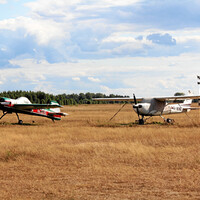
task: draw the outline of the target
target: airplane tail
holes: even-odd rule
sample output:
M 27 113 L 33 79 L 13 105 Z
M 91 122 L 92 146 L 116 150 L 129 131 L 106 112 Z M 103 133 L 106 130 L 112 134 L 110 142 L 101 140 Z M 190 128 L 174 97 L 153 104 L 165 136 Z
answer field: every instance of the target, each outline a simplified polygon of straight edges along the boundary
M 185 99 L 183 103 L 183 105 L 188 105 L 189 107 L 192 103 L 192 99 Z
M 69 114 L 65 113 L 62 113 L 60 110 L 60 108 L 51 108 L 50 110 L 49 108 L 48 117 L 49 115 L 52 119 L 53 120 L 61 120 L 61 116 L 65 116 Z M 54 105 L 60 105 L 55 101 L 51 101 L 51 103 L 49 104 Z
M 181 105 L 183 109 L 183 111 L 188 112 L 193 108 L 191 108 L 192 100 L 193 99 L 185 99 L 183 103 Z M 192 93 L 189 89 L 188 94 L 188 95 L 192 95 Z
M 192 103 L 192 99 L 185 99 L 182 105 L 188 107 L 190 107 Z M 188 95 L 192 95 L 192 93 L 189 89 L 188 94 Z
M 60 112 L 60 108 L 51 108 L 50 110 L 54 112 Z M 59 105 L 58 102 L 55 101 L 51 101 L 50 104 L 53 105 Z

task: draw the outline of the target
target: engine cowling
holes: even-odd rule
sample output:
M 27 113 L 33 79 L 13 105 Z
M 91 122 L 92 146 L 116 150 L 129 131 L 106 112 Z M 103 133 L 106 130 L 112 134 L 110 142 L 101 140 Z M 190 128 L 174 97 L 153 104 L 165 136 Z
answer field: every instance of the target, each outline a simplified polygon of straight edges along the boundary
M 137 105 L 133 105 L 133 108 L 137 109 L 138 108 L 142 108 L 142 105 L 138 104 Z

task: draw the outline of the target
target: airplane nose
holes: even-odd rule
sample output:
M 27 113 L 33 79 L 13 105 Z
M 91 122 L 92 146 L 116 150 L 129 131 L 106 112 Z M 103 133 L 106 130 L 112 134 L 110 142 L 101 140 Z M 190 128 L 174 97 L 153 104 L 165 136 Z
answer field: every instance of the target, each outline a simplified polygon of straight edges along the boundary
M 137 109 L 138 108 L 142 108 L 142 105 L 136 104 L 138 105 L 133 105 L 133 108 Z

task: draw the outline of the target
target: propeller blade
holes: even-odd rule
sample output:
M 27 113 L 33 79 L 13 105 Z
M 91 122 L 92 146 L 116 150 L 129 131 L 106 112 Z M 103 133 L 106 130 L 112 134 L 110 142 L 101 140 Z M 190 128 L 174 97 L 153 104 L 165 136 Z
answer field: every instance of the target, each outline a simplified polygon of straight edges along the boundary
M 133 94 L 134 102 L 136 106 L 137 102 L 135 94 Z
M 134 102 L 136 106 L 137 104 L 137 100 L 135 94 L 133 94 Z M 136 108 L 139 120 L 140 120 L 140 117 L 138 105 Z

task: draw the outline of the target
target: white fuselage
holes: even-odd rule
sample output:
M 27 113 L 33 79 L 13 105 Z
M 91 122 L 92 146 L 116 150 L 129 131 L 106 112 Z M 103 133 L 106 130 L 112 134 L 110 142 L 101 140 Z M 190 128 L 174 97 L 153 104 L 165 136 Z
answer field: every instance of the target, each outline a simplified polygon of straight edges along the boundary
M 1 98 L 5 100 L 4 101 L 0 103 L 3 105 L 11 106 L 17 104 L 31 104 L 30 100 L 28 98 L 24 97 L 21 97 L 17 99 L 3 98 Z
M 136 113 L 139 112 L 140 115 L 145 116 L 157 116 L 171 114 L 176 114 L 185 112 L 190 111 L 190 105 L 192 105 L 188 103 L 188 104 L 183 103 L 177 104 L 169 104 L 164 101 L 163 102 L 157 101 L 153 99 L 150 99 L 146 102 L 138 103 L 138 108 L 135 108 L 133 104 L 133 108 Z M 138 109 L 138 111 L 136 110 Z

